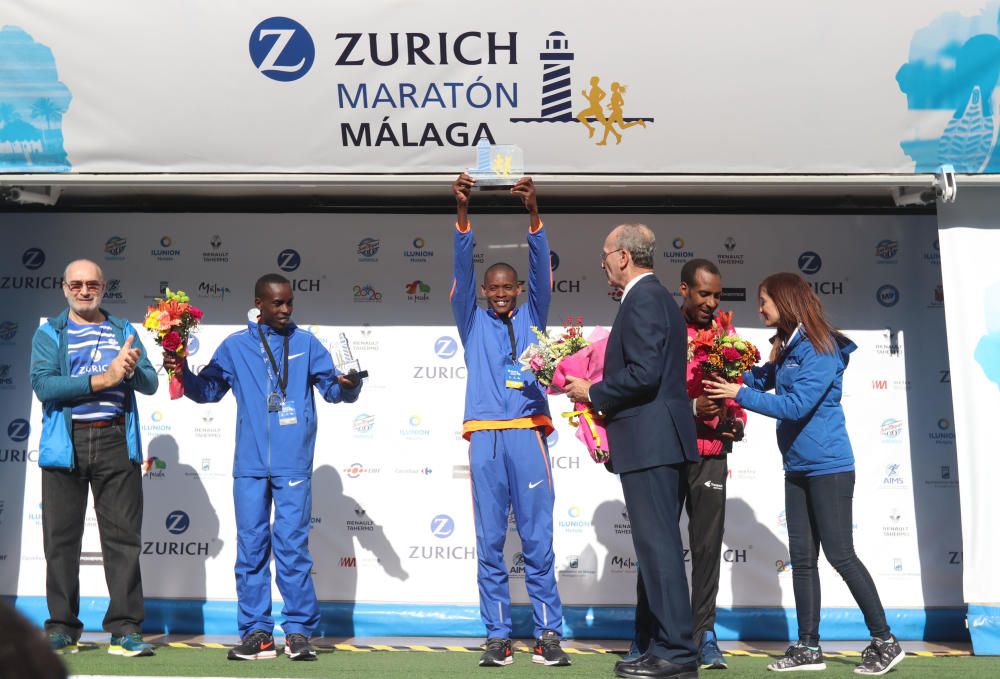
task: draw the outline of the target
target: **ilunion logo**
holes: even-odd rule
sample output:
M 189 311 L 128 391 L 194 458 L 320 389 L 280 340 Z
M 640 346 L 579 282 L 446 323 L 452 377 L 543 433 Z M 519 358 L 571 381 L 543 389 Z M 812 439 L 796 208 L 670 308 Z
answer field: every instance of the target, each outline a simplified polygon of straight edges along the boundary
M 287 17 L 271 17 L 260 22 L 251 33 L 249 41 L 249 51 L 252 62 L 261 74 L 273 80 L 284 82 L 294 81 L 302 77 L 310 70 L 315 58 L 315 46 L 309 33 L 301 24 Z

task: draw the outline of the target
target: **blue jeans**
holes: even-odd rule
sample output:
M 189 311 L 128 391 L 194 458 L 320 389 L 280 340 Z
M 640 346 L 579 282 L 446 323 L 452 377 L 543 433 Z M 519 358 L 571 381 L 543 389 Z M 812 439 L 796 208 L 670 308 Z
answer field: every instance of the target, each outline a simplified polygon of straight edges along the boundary
M 852 529 L 852 510 L 855 473 L 851 471 L 817 476 L 785 476 L 785 503 L 790 556 L 793 570 L 793 588 L 797 613 L 799 640 L 809 646 L 818 646 L 821 603 L 820 581 L 817 565 L 820 544 L 827 559 L 844 580 L 861 610 L 871 635 L 883 639 L 890 635 L 882 604 L 872 578 L 854 551 Z

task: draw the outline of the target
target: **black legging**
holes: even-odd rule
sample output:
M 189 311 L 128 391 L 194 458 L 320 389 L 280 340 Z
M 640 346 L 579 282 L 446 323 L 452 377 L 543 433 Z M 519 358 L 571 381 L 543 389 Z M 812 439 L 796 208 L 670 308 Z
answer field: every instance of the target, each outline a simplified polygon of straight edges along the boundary
M 817 563 L 820 544 L 827 559 L 844 580 L 861 610 L 871 635 L 885 640 L 891 634 L 873 579 L 854 551 L 852 531 L 852 509 L 855 473 L 851 471 L 817 476 L 785 476 L 785 501 L 790 557 L 793 569 L 793 583 L 800 642 L 809 646 L 818 646 L 821 603 L 820 582 Z

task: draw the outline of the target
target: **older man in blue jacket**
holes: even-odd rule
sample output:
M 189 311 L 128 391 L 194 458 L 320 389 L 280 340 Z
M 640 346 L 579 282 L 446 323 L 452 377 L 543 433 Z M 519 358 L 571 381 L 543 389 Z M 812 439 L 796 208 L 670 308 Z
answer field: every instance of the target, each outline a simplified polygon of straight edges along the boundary
M 99 307 L 105 284 L 100 266 L 86 259 L 71 262 L 64 271 L 63 289 L 69 307 L 39 327 L 32 340 L 31 379 L 33 389 L 43 408 L 43 427 L 38 458 L 42 473 L 42 504 L 47 600 L 50 618 L 44 624 L 51 646 L 58 653 L 76 653 L 83 626 L 80 620 L 79 568 L 88 491 L 93 492 L 110 603 L 102 625 L 112 635 L 108 653 L 130 657 L 152 655 L 153 647 L 142 640 L 140 629 L 145 615 L 140 568 L 142 512 L 141 447 L 135 392 L 152 395 L 158 387 L 157 375 L 129 321 L 112 316 Z
M 291 282 L 276 273 L 260 277 L 255 286 L 255 303 L 261 317 L 223 341 L 208 364 L 198 375 L 183 370 L 184 395 L 198 403 L 217 402 L 232 388 L 237 404 L 236 448 L 234 458 L 234 498 L 237 529 L 237 561 L 235 566 L 241 644 L 228 652 L 231 660 L 252 660 L 275 657 L 269 561 L 273 544 L 277 584 L 284 603 L 282 628 L 286 637 L 284 653 L 294 660 L 316 660 L 316 654 L 309 641 L 321 618 L 311 573 L 313 562 L 308 549 L 309 522 L 312 504 L 311 481 L 317 421 L 313 389 L 314 385 L 327 402 L 354 402 L 360 394 L 361 379 L 339 373 L 329 352 L 313 334 L 299 330 L 290 319 L 293 307 Z M 182 362 L 168 353 L 163 360 L 167 369 L 182 369 Z M 274 507 L 273 531 L 270 522 L 272 503 Z

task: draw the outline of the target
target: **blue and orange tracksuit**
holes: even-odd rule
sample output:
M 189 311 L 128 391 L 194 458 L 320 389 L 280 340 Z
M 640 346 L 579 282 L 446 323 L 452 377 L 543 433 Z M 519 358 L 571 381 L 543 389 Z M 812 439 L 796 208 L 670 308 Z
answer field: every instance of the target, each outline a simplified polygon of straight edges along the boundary
M 452 310 L 464 348 L 467 371 L 464 434 L 470 445 L 469 450 L 478 557 L 478 580 L 482 618 L 489 638 L 509 638 L 511 634 L 510 597 L 503 551 L 511 506 L 522 543 L 527 591 L 532 602 L 535 637 L 547 629 L 562 633 L 562 607 L 556 586 L 554 556 L 552 547 L 554 491 L 546 438 L 552 427 L 545 390 L 530 372 L 522 372 L 523 388 L 507 387 L 509 369 L 521 367 L 513 360 L 509 326 L 491 310 L 484 310 L 477 305 L 473 257 L 474 237 L 470 226 L 465 231 L 457 227 L 454 249 L 454 278 L 451 296 Z M 536 339 L 531 326 L 544 330 L 551 298 L 550 250 L 543 226 L 528 234 L 529 256 L 528 305 L 511 310 L 509 321 L 513 330 L 516 358 Z
M 288 378 L 285 392 L 287 409 L 283 412 L 268 412 L 267 395 L 277 391 L 276 378 L 263 349 L 257 323 L 251 322 L 245 329 L 229 336 L 218 348 L 207 366 L 197 375 L 185 370 L 183 379 L 186 396 L 197 403 L 218 402 L 232 388 L 237 404 L 236 447 L 234 457 L 234 500 L 237 531 L 236 585 L 238 600 L 238 624 L 241 638 L 255 630 L 273 632 L 270 563 L 272 544 L 276 568 L 276 581 L 283 600 L 283 633 L 311 636 L 320 621 L 319 606 L 311 575 L 313 563 L 308 544 L 312 500 L 311 481 L 317 426 L 314 387 L 327 402 L 354 402 L 359 396 L 361 384 L 349 390 L 340 387 L 331 354 L 316 337 L 291 323 L 280 332 L 263 323 L 259 326 L 279 367 L 284 365 L 285 339 L 288 335 Z M 271 527 L 272 502 L 275 518 Z

